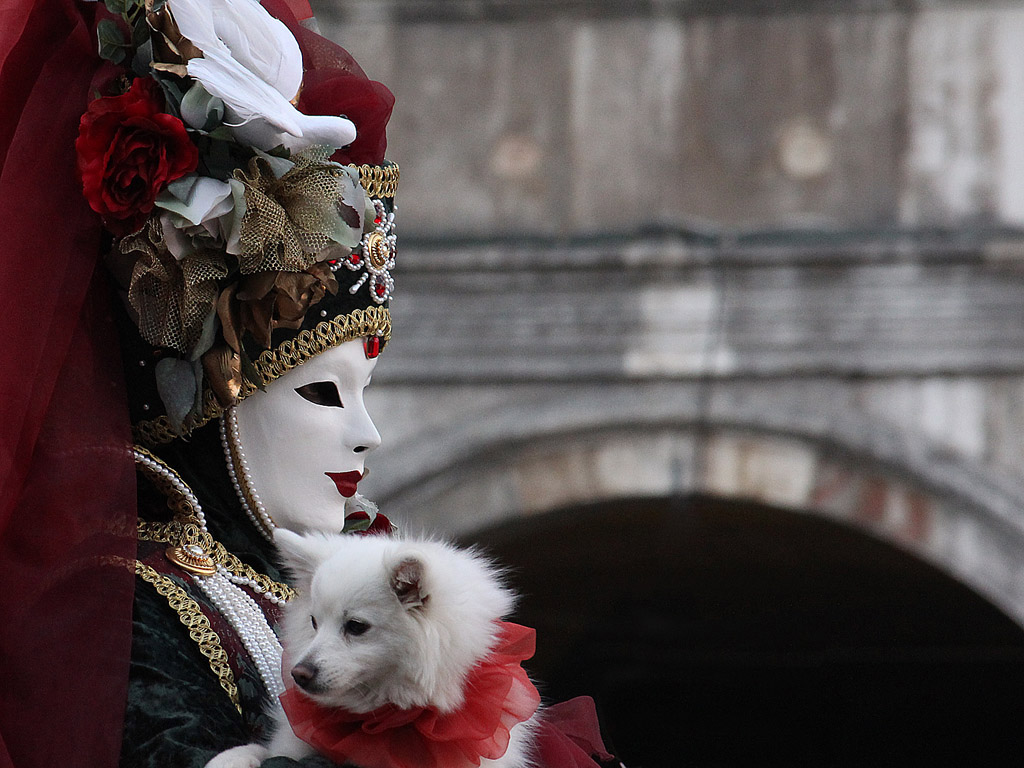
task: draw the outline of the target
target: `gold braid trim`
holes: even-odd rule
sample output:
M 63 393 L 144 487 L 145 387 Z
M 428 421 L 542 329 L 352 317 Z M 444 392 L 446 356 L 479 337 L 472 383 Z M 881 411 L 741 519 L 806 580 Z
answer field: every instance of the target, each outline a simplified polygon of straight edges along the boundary
M 290 600 L 296 592 L 289 586 L 276 581 L 241 561 L 201 527 L 197 511 L 191 500 L 179 489 L 188 487 L 175 470 L 154 454 L 141 446 L 133 446 L 134 452 L 160 465 L 164 472 L 158 472 L 152 467 L 137 460 L 136 465 L 168 500 L 168 506 L 176 515 L 171 522 L 161 523 L 149 522 L 141 519 L 137 520 L 137 535 L 140 540 L 159 542 L 174 546 L 198 545 L 219 565 L 226 567 L 233 575 L 246 577 L 256 584 L 262 591 L 282 600 Z
M 136 468 L 147 476 L 161 494 L 167 497 L 169 509 L 182 518 L 198 522 L 197 511 L 192 503 L 179 489 L 180 487 L 189 488 L 176 471 L 160 458 L 144 447 L 135 444 L 133 452 L 157 464 L 162 468 L 164 472 L 159 472 L 150 466 L 136 458 Z
M 276 581 L 241 561 L 211 536 L 193 523 L 176 520 L 166 523 L 149 522 L 139 519 L 138 524 L 138 536 L 140 540 L 177 545 L 185 543 L 196 543 L 203 547 L 216 564 L 225 566 L 235 576 L 243 576 L 253 581 L 264 592 L 282 600 L 290 600 L 295 594 L 295 590 L 287 585 Z
M 151 445 L 167 444 L 182 435 L 173 429 L 167 416 L 161 415 L 155 419 L 142 421 L 132 427 L 133 437 L 136 442 Z M 197 429 L 223 413 L 223 409 L 219 404 L 212 390 L 206 389 L 203 396 L 204 402 L 202 415 L 194 424 L 189 431 Z
M 255 362 L 255 366 L 266 384 L 314 357 L 344 342 L 373 335 L 380 335 L 382 343 L 388 341 L 391 335 L 391 322 L 388 308 L 381 306 L 372 306 L 364 309 L 357 309 L 346 315 L 321 322 L 313 328 L 301 331 L 293 338 L 282 342 L 275 350 L 265 350 Z M 245 395 L 251 394 L 256 388 L 250 385 Z
M 350 165 L 358 169 L 360 176 L 360 184 L 371 198 L 389 198 L 393 199 L 396 195 L 400 174 L 398 165 L 393 163 L 386 166 L 362 165 L 358 166 Z
M 354 310 L 348 314 L 320 322 L 314 328 L 301 331 L 296 336 L 281 343 L 276 349 L 263 351 L 254 364 L 265 385 L 306 361 L 342 343 L 373 335 L 379 335 L 384 343 L 391 337 L 391 321 L 388 307 L 371 306 Z M 181 436 L 172 427 L 168 418 L 164 415 L 154 419 L 140 422 L 132 428 L 135 441 L 150 445 L 165 444 Z M 211 390 L 207 389 L 204 394 L 203 415 L 191 427 L 189 431 L 197 429 L 222 414 L 224 410 Z M 259 389 L 247 381 L 239 395 L 240 401 Z
M 219 637 L 213 629 L 197 602 L 169 577 L 158 572 L 143 563 L 135 561 L 135 571 L 138 576 L 154 586 L 157 592 L 168 600 L 169 605 L 177 614 L 181 622 L 188 630 L 191 637 L 197 644 L 201 653 L 207 658 L 210 667 L 239 713 L 242 712 L 237 686 L 226 653 L 223 648 Z

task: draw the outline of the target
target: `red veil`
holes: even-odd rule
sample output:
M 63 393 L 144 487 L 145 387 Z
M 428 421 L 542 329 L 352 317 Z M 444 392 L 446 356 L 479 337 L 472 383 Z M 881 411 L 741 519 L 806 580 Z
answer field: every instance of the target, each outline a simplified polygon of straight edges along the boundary
M 100 222 L 84 201 L 75 172 L 74 142 L 80 118 L 90 97 L 90 82 L 99 65 L 92 22 L 97 4 L 61 0 L 0 0 L 0 437 L 0 767 L 39 768 L 68 765 L 116 766 L 119 755 L 130 649 L 136 503 L 126 399 L 108 290 L 99 264 Z

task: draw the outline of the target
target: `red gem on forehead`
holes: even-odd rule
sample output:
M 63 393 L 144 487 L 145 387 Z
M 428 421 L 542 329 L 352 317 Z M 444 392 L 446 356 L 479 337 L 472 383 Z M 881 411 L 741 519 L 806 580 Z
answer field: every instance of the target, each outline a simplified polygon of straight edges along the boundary
M 381 348 L 380 337 L 376 336 L 372 336 L 364 338 L 364 346 L 365 354 L 368 359 L 376 358 L 380 354 Z

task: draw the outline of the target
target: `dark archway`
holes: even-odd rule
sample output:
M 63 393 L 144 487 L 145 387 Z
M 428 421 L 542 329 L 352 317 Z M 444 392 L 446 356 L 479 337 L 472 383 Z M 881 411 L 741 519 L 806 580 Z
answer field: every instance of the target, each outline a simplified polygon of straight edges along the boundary
M 678 499 L 617 500 L 521 519 L 474 534 L 473 539 L 514 569 L 512 581 L 524 596 L 516 619 L 538 629 L 538 653 L 531 668 L 554 700 L 585 693 L 596 697 L 609 736 L 630 767 L 766 765 L 998 764 L 1008 748 L 1024 749 L 1019 713 L 1024 712 L 1024 630 L 976 593 L 925 562 L 854 529 L 829 520 L 747 502 L 692 496 Z

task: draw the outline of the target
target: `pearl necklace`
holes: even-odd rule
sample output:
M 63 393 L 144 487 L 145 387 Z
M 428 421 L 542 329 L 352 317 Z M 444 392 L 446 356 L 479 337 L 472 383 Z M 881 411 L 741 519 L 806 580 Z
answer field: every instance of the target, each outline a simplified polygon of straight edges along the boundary
M 133 456 L 136 463 L 143 465 L 153 473 L 158 475 L 182 497 L 186 499 L 188 503 L 200 529 L 206 532 L 206 524 L 205 517 L 198 499 L 191 490 L 177 474 L 166 465 L 147 452 L 133 446 Z
M 261 608 L 240 586 L 247 586 L 278 606 L 285 602 L 259 586 L 253 579 L 233 573 L 223 565 L 217 565 L 216 572 L 210 575 L 190 573 L 193 580 L 212 602 L 237 633 L 244 647 L 256 665 L 259 675 L 272 699 L 285 691 L 281 673 L 282 646 Z M 135 448 L 133 452 L 135 460 L 157 474 L 182 497 L 186 499 L 192 510 L 196 523 L 203 533 L 208 534 L 205 517 L 198 499 L 177 473 L 145 452 Z
M 243 645 L 256 665 L 259 675 L 273 701 L 285 691 L 281 673 L 282 646 L 258 604 L 226 575 L 220 567 L 215 575 L 205 577 L 193 576 L 196 582 L 238 634 Z
M 259 532 L 269 541 L 273 542 L 273 531 L 276 525 L 265 508 L 258 494 L 254 491 L 249 472 L 248 464 L 241 449 L 235 408 L 231 407 L 225 411 L 220 420 L 221 441 L 227 464 L 228 471 L 237 495 L 244 510 Z

